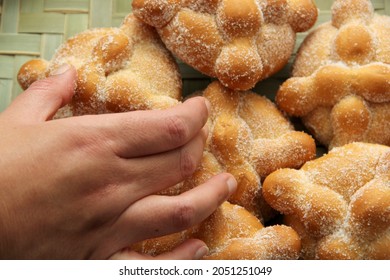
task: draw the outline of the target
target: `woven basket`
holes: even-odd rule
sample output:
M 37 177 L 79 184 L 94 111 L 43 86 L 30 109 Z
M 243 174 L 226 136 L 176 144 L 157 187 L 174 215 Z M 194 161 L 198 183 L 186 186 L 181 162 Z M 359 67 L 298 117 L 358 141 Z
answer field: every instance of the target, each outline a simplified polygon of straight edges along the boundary
M 16 74 L 23 63 L 35 57 L 50 59 L 60 44 L 70 37 L 87 29 L 97 27 L 119 26 L 124 18 L 131 10 L 131 0 L 0 0 L 0 112 L 4 110 L 17 95 L 22 91 L 16 80 Z M 211 80 L 185 64 L 179 62 L 180 68 L 182 74 L 184 95 L 190 94 L 198 90 L 204 89 Z M 290 63 L 281 71 L 272 77 L 262 82 L 254 90 L 272 98 L 279 86 L 289 75 Z M 317 25 L 330 20 L 330 10 L 333 0 L 316 0 L 320 13 Z M 377 13 L 390 15 L 390 0 L 372 0 Z M 301 43 L 307 32 L 298 35 L 297 46 Z M 293 54 L 291 61 L 295 58 Z

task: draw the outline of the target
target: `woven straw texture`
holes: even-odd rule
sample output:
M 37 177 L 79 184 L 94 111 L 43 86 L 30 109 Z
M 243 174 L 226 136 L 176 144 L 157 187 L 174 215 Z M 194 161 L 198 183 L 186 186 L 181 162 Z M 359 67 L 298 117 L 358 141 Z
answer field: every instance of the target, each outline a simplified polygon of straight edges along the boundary
M 87 29 L 97 27 L 119 26 L 126 15 L 131 12 L 131 0 L 0 0 L 0 112 L 4 110 L 18 94 L 22 91 L 16 80 L 16 75 L 21 65 L 25 62 L 36 57 L 42 57 L 46 59 L 50 59 L 60 44 L 70 37 Z M 209 78 L 199 73 L 190 67 L 179 62 L 181 73 L 183 78 L 184 96 L 199 90 L 203 89 L 211 82 Z M 254 90 L 272 99 L 279 86 L 289 75 L 291 63 L 281 71 L 272 77 L 258 84 Z M 317 25 L 329 20 L 332 0 L 316 0 L 320 13 Z M 390 0 L 372 0 L 377 13 L 390 15 Z M 297 46 L 298 47 L 307 33 L 303 33 L 298 35 Z M 291 61 L 295 58 L 293 54 Z

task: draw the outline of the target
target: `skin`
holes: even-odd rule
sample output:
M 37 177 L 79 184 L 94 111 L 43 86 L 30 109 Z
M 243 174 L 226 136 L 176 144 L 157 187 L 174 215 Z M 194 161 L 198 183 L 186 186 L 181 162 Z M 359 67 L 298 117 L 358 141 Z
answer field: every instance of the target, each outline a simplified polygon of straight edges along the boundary
M 0 258 L 7 259 L 128 259 L 151 259 L 125 248 L 138 241 L 183 230 L 202 221 L 236 190 L 236 182 L 230 174 L 225 173 L 217 175 L 202 185 L 178 196 L 160 196 L 156 193 L 181 181 L 193 173 L 200 162 L 208 131 L 205 125 L 209 111 L 209 106 L 205 99 L 200 97 L 193 98 L 173 108 L 161 111 L 141 111 L 113 114 L 76 117 L 52 120 L 53 115 L 61 107 L 70 102 L 74 91 L 76 72 L 73 67 L 63 66 L 47 79 L 35 82 L 10 105 L 0 116 Z M 173 251 L 156 257 L 160 259 L 198 259 L 207 253 L 207 248 L 203 241 L 192 239 L 185 242 Z

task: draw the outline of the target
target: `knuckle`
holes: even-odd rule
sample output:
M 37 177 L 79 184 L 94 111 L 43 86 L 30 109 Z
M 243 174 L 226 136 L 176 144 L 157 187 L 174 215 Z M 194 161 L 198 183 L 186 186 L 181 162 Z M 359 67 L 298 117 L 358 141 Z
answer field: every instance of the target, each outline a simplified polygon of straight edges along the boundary
M 174 227 L 178 230 L 183 230 L 188 228 L 192 226 L 193 222 L 196 212 L 195 208 L 187 202 L 183 200 L 179 200 L 176 205 L 174 212 L 173 219 L 173 223 Z
M 182 149 L 180 155 L 180 169 L 181 175 L 183 179 L 187 178 L 192 175 L 195 171 L 197 167 L 197 164 L 195 159 L 193 155 L 189 153 L 184 149 Z
M 185 143 L 189 135 L 189 132 L 188 128 L 183 119 L 178 116 L 169 116 L 167 120 L 167 130 L 169 134 L 170 138 L 170 140 L 174 143 L 179 145 Z

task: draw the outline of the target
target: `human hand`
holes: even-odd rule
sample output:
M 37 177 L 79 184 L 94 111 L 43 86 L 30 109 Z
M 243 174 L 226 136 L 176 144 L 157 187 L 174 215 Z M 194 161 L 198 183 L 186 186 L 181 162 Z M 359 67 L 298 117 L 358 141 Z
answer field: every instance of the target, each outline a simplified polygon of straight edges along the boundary
M 0 258 L 9 259 L 83 259 L 88 258 L 105 259 L 120 251 L 118 259 L 124 256 L 122 249 L 138 241 L 180 231 L 200 222 L 208 216 L 235 191 L 236 183 L 230 174 L 217 175 L 204 184 L 180 195 L 172 197 L 155 195 L 156 193 L 181 181 L 193 173 L 201 159 L 207 132 L 205 125 L 208 115 L 207 103 L 200 96 L 170 109 L 161 111 L 142 111 L 51 120 L 56 111 L 70 101 L 74 92 L 76 73 L 75 68 L 59 68 L 55 76 L 35 83 L 17 98 L 0 116 L 0 145 L 1 149 L 0 168 Z M 189 240 L 172 252 L 160 258 L 188 259 L 199 258 L 206 253 L 205 244 L 198 240 Z M 143 256 L 126 252 L 126 256 L 136 258 Z

